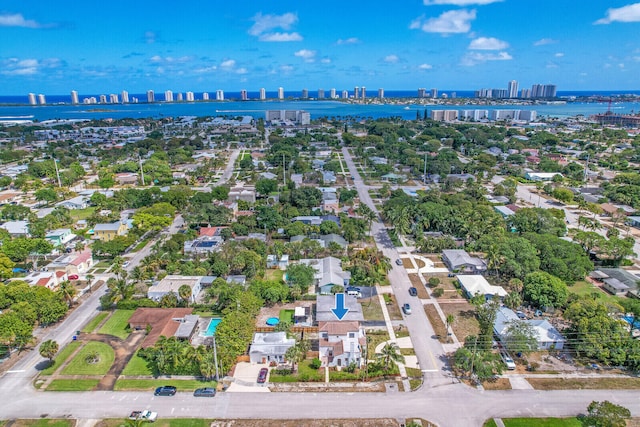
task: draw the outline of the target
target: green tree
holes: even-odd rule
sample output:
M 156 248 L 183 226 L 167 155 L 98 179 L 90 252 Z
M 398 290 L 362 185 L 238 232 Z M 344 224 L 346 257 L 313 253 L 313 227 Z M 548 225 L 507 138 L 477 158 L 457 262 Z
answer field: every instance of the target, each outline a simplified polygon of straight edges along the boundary
M 527 354 L 538 349 L 537 339 L 537 335 L 534 328 L 530 323 L 518 320 L 509 322 L 504 332 L 502 341 L 507 349 L 509 351 L 513 353 L 522 353 Z
M 75 296 L 76 296 L 77 292 L 75 288 L 69 280 L 65 280 L 58 285 L 57 293 L 64 299 L 69 307 L 72 305 Z
M 4 253 L 0 253 L 0 279 L 4 280 L 13 277 L 13 268 L 15 267 L 15 263 L 8 257 Z
M 624 427 L 627 425 L 626 420 L 631 418 L 630 410 L 624 407 L 606 400 L 601 402 L 596 401 L 592 401 L 587 408 L 587 414 L 582 421 L 585 426 L 592 427 Z
M 192 296 L 192 291 L 191 287 L 185 284 L 186 285 L 181 285 L 178 290 L 178 295 L 182 301 L 184 301 L 188 308 L 190 300 Z
M 558 308 L 563 306 L 567 300 L 568 294 L 568 289 L 565 283 L 559 278 L 545 272 L 536 272 L 526 275 L 524 282 L 524 299 L 530 302 L 537 307 L 554 307 Z
M 292 371 L 296 371 L 296 363 L 300 363 L 306 359 L 307 352 L 311 349 L 311 344 L 309 340 L 299 340 L 292 347 L 288 348 L 284 355 L 286 359 L 291 362 L 292 366 Z
M 57 200 L 58 196 L 55 190 L 51 188 L 43 188 L 39 190 L 37 190 L 34 194 L 34 195 L 37 201 L 44 201 L 48 205 L 53 202 Z
M 259 179 L 256 183 L 255 187 L 257 192 L 264 196 L 266 196 L 278 190 L 278 184 L 276 180 L 268 179 Z
M 57 342 L 53 340 L 48 340 L 41 343 L 39 350 L 40 355 L 52 361 L 57 352 L 58 352 L 59 346 Z

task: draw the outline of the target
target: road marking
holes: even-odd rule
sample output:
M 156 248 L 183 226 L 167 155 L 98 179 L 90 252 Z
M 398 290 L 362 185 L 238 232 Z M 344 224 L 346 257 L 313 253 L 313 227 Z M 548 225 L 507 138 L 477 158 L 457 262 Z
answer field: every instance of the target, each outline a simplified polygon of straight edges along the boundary
M 439 370 L 437 369 L 425 369 L 420 372 L 426 373 L 431 372 L 439 372 Z
M 25 370 L 10 370 L 6 371 L 6 373 L 18 373 L 25 372 Z

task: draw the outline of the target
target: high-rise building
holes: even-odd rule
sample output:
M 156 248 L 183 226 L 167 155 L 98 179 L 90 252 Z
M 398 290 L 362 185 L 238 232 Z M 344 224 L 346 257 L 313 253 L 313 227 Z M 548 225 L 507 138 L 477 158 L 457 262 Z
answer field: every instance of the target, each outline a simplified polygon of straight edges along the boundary
M 177 93 L 176 97 L 176 101 L 181 102 L 183 101 L 183 95 L 180 91 L 179 93 Z
M 164 95 L 165 99 L 165 102 L 172 102 L 174 101 L 173 92 L 170 90 L 166 90 Z
M 46 103 L 46 99 L 44 94 L 38 94 L 38 103 L 41 105 L 45 105 Z
M 116 104 L 119 103 L 118 94 L 110 94 L 109 97 L 109 102 L 112 103 Z
M 359 88 L 357 85 L 354 89 L 354 99 L 358 99 L 359 97 Z
M 324 89 L 318 89 L 317 96 L 318 99 L 324 99 L 325 97 L 325 93 Z
M 202 98 L 204 101 L 208 101 L 209 99 L 209 93 L 207 92 L 203 92 L 202 97 Z
M 248 100 L 248 95 L 246 90 L 244 89 L 240 91 L 241 100 L 245 101 Z
M 418 88 L 418 98 L 425 98 L 426 96 L 426 89 L 424 88 Z
M 195 100 L 194 93 L 191 91 L 187 91 L 186 94 L 186 101 L 191 102 L 193 102 Z
M 347 90 L 343 90 L 342 93 L 342 98 L 344 99 L 348 99 L 349 95 L 348 96 L 348 92 Z
M 330 97 L 331 99 L 335 99 L 336 97 L 336 90 L 337 89 L 334 88 L 330 89 Z
M 260 90 L 260 94 L 259 96 L 260 100 L 265 100 L 266 98 L 266 90 L 265 88 L 261 88 Z
M 71 103 L 75 105 L 75 104 L 79 104 L 79 100 L 78 93 L 76 90 L 72 90 L 71 93 Z
M 99 100 L 100 104 L 105 104 L 107 103 L 107 99 L 106 95 L 103 94 L 99 96 Z
M 544 85 L 544 97 L 547 98 L 555 98 L 557 93 L 557 89 L 556 85 L 548 84 L 550 85 Z
M 218 101 L 224 100 L 224 91 L 222 90 L 217 90 L 216 93 L 216 100 L 220 100 Z
M 532 98 L 531 97 L 531 89 L 524 89 L 524 87 L 521 91 L 521 93 L 520 97 L 524 99 Z
M 383 88 L 379 88 L 378 91 L 378 98 L 380 99 L 384 99 L 384 90 Z
M 363 86 L 361 89 L 361 99 L 364 100 L 365 100 L 366 96 L 366 87 Z
M 278 90 L 278 98 L 279 100 L 283 100 L 284 98 L 284 89 L 283 87 L 279 87 Z
M 152 90 L 148 90 L 147 93 L 147 101 L 148 103 L 152 103 L 155 102 L 155 98 L 154 91 Z
M 129 103 L 129 95 L 127 91 L 125 90 L 124 89 L 121 93 L 122 104 L 123 103 Z
M 36 99 L 36 95 L 33 93 L 29 93 L 28 96 L 28 100 L 30 105 L 36 105 L 37 103 Z
M 430 92 L 430 97 L 433 98 L 437 98 L 438 96 L 438 90 L 436 88 L 432 88 Z
M 308 89 L 304 88 L 306 89 L 302 89 L 301 94 L 301 98 L 303 99 L 307 99 L 309 98 Z
M 509 81 L 508 86 L 508 90 L 507 88 L 509 98 L 517 98 L 518 94 L 518 82 L 515 80 L 511 80 L 513 81 Z

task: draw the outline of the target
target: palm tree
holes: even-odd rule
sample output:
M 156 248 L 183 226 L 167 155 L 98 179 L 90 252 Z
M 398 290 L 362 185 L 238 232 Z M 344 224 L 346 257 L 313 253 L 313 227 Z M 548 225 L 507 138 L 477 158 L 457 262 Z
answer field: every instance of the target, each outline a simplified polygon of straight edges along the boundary
M 58 352 L 59 346 L 57 342 L 53 340 L 47 340 L 40 345 L 39 352 L 41 356 L 48 358 L 50 362 L 52 361 L 54 356 Z
M 377 359 L 383 362 L 385 372 L 390 369 L 391 362 L 398 363 L 404 363 L 405 359 L 403 355 L 399 352 L 399 348 L 396 343 L 388 342 L 384 346 L 381 350 L 381 352 L 376 354 Z
M 77 292 L 75 288 L 70 281 L 66 280 L 58 284 L 58 294 L 62 296 L 70 307 Z
M 370 235 L 372 230 L 371 231 L 372 222 L 377 218 L 377 214 L 367 205 L 363 203 L 362 203 L 358 206 L 357 211 L 357 213 L 363 217 L 367 222 L 369 231 Z
M 447 314 L 446 319 L 446 328 L 448 332 L 450 328 L 451 328 L 455 320 L 455 316 L 454 315 L 450 313 L 451 314 Z M 448 333 L 451 334 L 451 332 Z
M 186 302 L 187 308 L 189 305 L 190 299 L 192 295 L 192 291 L 191 287 L 185 284 L 186 285 L 181 285 L 178 290 L 178 294 L 181 299 Z
M 293 346 L 288 349 L 285 354 L 285 358 L 292 363 L 292 371 L 295 371 L 295 364 L 303 361 L 306 357 L 306 355 L 309 350 L 311 346 L 310 341 L 306 340 L 300 340 Z

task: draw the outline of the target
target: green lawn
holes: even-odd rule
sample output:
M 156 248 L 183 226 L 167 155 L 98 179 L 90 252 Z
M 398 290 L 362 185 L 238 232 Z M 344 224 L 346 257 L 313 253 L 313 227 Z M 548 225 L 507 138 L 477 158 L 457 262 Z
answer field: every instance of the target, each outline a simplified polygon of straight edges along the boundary
M 88 391 L 92 390 L 96 387 L 99 382 L 99 379 L 75 379 L 71 380 L 65 379 L 57 379 L 52 381 L 46 390 L 49 391 Z
M 97 326 L 107 317 L 109 313 L 107 312 L 99 312 L 82 330 L 82 332 L 86 333 L 90 333 L 94 331 Z
M 279 317 L 280 322 L 286 322 L 290 324 L 293 324 L 294 310 L 290 309 L 282 309 L 284 310 L 280 310 Z
M 142 241 L 134 248 L 132 252 L 137 252 L 144 248 L 151 239 L 152 238 L 147 238 Z
M 87 343 L 61 372 L 64 375 L 105 375 L 113 363 L 115 358 L 115 354 L 112 348 L 107 344 L 100 342 L 96 342 L 92 341 Z M 95 363 L 87 363 L 86 357 L 94 352 L 98 352 L 98 361 Z
M 153 390 L 158 387 L 166 385 L 172 385 L 178 388 L 178 392 L 189 391 L 193 391 L 198 388 L 205 387 L 216 387 L 217 383 L 213 381 L 185 380 L 163 379 L 118 379 L 113 390 L 119 391 L 126 390 Z
M 42 375 L 52 375 L 70 356 L 80 345 L 80 342 L 76 341 L 73 341 L 68 344 L 58 353 L 54 359 L 54 363 L 43 370 L 41 372 Z
M 137 352 L 131 359 L 123 371 L 121 375 L 130 376 L 145 376 L 154 375 L 153 371 L 148 367 L 148 362 L 142 358 L 138 356 Z
M 531 426 L 540 427 L 582 427 L 583 425 L 578 419 L 574 417 L 568 418 L 518 418 L 502 419 L 506 427 L 533 427 Z
M 497 427 L 497 425 L 494 420 L 495 419 L 489 419 L 484 423 L 483 427 Z
M 94 213 L 97 208 L 94 205 L 93 207 L 89 207 L 84 209 L 77 209 L 71 210 L 69 211 L 71 218 L 75 220 L 75 221 L 89 218 Z
M 107 334 L 112 335 L 125 339 L 129 336 L 129 332 L 126 330 L 128 326 L 128 321 L 132 314 L 133 314 L 134 310 L 116 310 L 98 332 L 103 334 Z
M 283 281 L 284 273 L 285 272 L 279 269 L 269 269 L 265 271 L 265 280 L 272 280 Z
M 581 296 L 584 295 L 597 295 L 601 301 L 610 302 L 618 302 L 620 298 L 612 295 L 594 286 L 590 283 L 586 281 L 580 281 L 568 287 L 570 293 L 573 293 Z
M 269 381 L 274 383 L 278 382 L 282 383 L 297 382 L 299 381 L 304 382 L 312 381 L 319 382 L 324 380 L 324 371 L 317 370 L 310 367 L 311 360 L 306 360 L 297 365 L 297 373 L 288 375 L 279 375 L 275 374 L 275 371 L 272 371 L 269 377 Z

